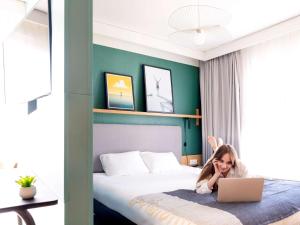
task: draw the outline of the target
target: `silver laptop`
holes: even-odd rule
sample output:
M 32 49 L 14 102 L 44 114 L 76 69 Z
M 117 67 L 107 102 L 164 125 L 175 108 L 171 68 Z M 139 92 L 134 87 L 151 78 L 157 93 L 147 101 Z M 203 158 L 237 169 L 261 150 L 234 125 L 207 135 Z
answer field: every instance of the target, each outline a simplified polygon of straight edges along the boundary
M 222 202 L 251 202 L 260 201 L 262 197 L 263 188 L 264 184 L 264 178 L 220 178 L 218 182 L 218 194 L 217 201 Z

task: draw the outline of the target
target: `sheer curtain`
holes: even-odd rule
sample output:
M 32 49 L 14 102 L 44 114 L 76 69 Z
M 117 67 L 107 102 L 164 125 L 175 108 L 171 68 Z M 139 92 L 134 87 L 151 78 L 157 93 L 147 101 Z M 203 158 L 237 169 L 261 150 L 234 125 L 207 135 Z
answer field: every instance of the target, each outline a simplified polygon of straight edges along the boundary
M 243 105 L 243 124 L 241 134 L 241 157 L 252 173 L 279 178 L 292 179 L 300 180 L 300 147 L 299 143 L 300 139 L 300 31 L 287 36 L 264 43 L 241 51 L 244 72 Z
M 241 80 L 241 59 L 240 52 L 235 52 L 204 62 L 201 66 L 201 72 L 203 72 L 200 77 L 200 81 L 202 118 L 202 137 L 203 143 L 202 154 L 203 162 L 204 164 L 211 155 L 212 151 L 207 142 L 207 136 L 211 135 L 222 138 L 225 143 L 232 144 L 239 153 L 241 122 L 240 124 L 241 106 L 240 88 Z

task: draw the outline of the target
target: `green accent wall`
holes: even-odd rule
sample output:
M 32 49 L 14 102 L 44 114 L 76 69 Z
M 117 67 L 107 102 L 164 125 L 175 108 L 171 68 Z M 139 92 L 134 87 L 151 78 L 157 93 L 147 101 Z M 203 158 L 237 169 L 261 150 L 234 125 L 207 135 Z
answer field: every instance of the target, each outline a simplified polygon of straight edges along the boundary
M 144 55 L 94 44 L 93 73 L 93 86 L 94 108 L 106 108 L 105 82 L 104 73 L 109 72 L 133 76 L 133 82 L 135 102 L 135 107 L 137 111 L 145 111 L 146 109 L 143 73 L 142 65 L 145 64 L 163 68 L 170 69 L 172 78 L 173 90 L 173 97 L 175 113 L 180 114 L 195 114 L 195 109 L 200 107 L 199 68 L 194 66 L 184 64 Z M 94 123 L 134 124 L 168 125 L 181 126 L 183 138 L 184 141 L 184 128 L 186 123 L 186 137 L 187 145 L 186 149 L 182 145 L 182 154 L 198 154 L 202 153 L 201 126 L 195 126 L 195 120 L 186 121 L 181 118 L 152 117 L 148 116 L 136 116 L 118 115 L 94 113 L 93 119 Z

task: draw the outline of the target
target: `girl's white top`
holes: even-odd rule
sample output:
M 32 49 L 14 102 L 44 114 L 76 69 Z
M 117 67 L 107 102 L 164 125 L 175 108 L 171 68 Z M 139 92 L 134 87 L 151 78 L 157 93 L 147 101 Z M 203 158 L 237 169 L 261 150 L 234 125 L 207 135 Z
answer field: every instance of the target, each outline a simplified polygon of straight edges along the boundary
M 231 168 L 226 177 L 227 178 L 240 178 L 247 177 L 248 175 L 248 171 L 245 165 L 238 159 L 236 162 L 236 164 L 235 168 Z M 198 182 L 197 181 L 196 188 L 196 192 L 200 194 L 211 193 L 212 191 L 208 186 L 208 182 L 212 176 L 212 174 L 205 179 Z

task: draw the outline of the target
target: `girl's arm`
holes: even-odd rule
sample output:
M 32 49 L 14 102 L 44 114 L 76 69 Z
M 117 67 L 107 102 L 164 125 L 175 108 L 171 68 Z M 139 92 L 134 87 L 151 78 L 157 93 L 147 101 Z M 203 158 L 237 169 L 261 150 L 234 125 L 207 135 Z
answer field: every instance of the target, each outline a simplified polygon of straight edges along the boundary
M 207 186 L 209 187 L 207 188 L 213 189 L 213 187 L 216 182 L 220 176 L 221 172 L 219 170 L 218 165 L 218 161 L 217 159 L 213 159 L 212 163 L 213 163 L 214 168 L 215 172 L 213 176 L 212 176 L 208 182 Z
M 215 173 L 208 182 L 207 184 L 208 188 L 212 190 L 214 185 L 220 176 L 220 173 Z
M 197 183 L 196 188 L 196 192 L 202 194 L 207 193 L 211 193 L 214 185 L 220 176 L 221 174 L 218 168 L 217 162 L 219 162 L 215 159 L 213 159 L 212 163 L 213 163 L 215 171 L 214 175 L 213 175 L 209 178 L 201 181 Z
M 208 181 L 210 181 L 206 179 L 204 180 L 203 180 L 197 183 L 196 188 L 196 192 L 200 194 L 202 194 L 211 193 L 212 191 L 212 190 L 208 188 Z
M 217 180 L 218 180 L 219 176 L 215 174 L 209 179 L 202 180 L 196 184 L 196 192 L 200 194 L 202 194 L 211 193 L 214 185 Z

